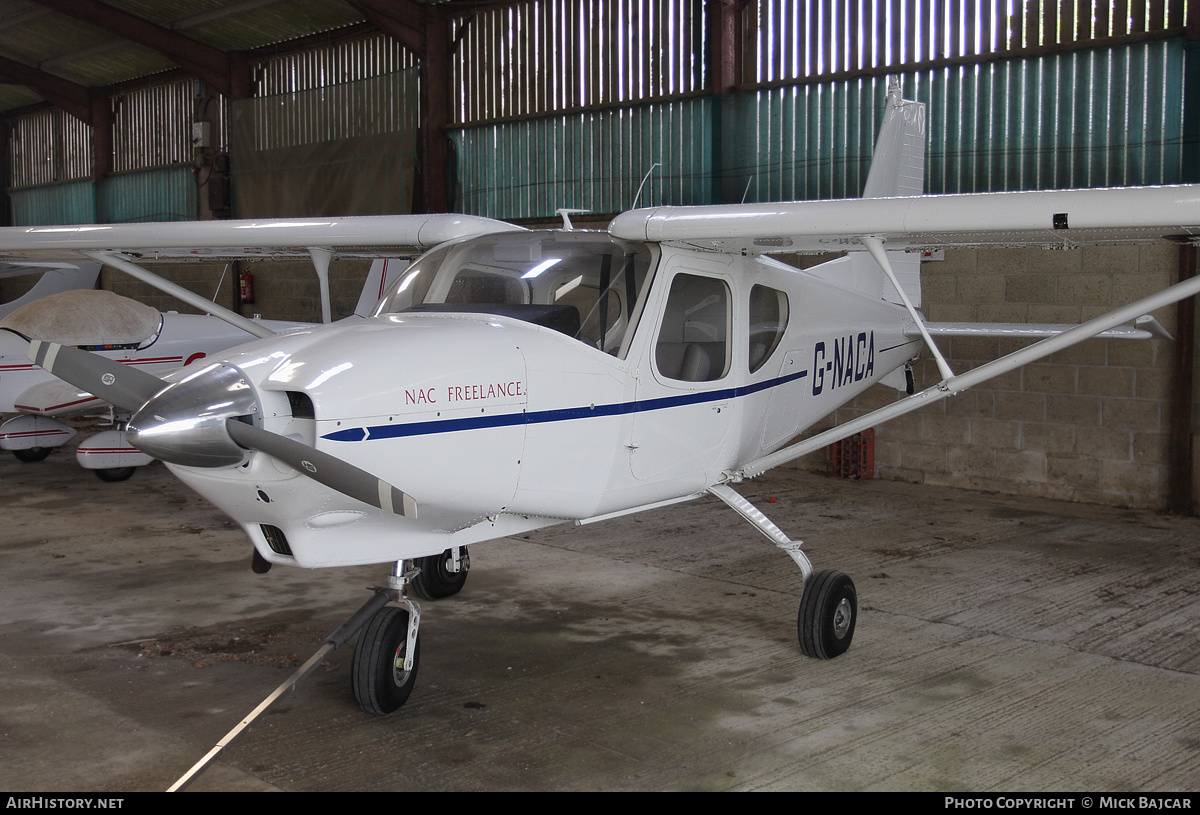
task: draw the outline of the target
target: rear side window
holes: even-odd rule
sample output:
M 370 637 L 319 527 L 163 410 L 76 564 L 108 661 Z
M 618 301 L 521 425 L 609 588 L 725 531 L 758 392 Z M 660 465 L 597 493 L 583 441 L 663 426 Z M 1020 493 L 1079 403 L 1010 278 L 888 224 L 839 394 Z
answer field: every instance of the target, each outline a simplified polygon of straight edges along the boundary
M 789 311 L 787 295 L 783 292 L 763 285 L 754 285 L 751 290 L 749 305 L 749 369 L 752 374 L 763 366 L 778 347 L 788 324 Z
M 679 274 L 673 279 L 655 352 L 656 364 L 660 373 L 667 378 L 691 382 L 713 381 L 725 377 L 729 367 L 730 292 L 725 282 L 719 279 L 689 274 Z

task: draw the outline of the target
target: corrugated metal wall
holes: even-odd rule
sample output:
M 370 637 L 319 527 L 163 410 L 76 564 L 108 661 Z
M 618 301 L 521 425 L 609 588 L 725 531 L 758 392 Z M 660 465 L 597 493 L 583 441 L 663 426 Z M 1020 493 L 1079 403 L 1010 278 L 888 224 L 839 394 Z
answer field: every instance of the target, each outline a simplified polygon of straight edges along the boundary
M 643 176 L 656 164 L 640 204 L 834 197 L 858 194 L 874 137 L 887 76 L 901 73 L 908 93 L 930 103 L 930 191 L 945 191 L 1174 182 L 1200 172 L 1196 149 L 1184 149 L 1200 127 L 1200 115 L 1183 104 L 1187 56 L 1183 24 L 1198 11 L 1179 0 L 1134 3 L 1123 0 L 753 0 L 744 5 L 741 92 L 720 101 L 709 96 L 710 4 L 702 0 L 531 0 L 466 9 L 454 24 L 453 77 L 458 210 L 506 218 L 546 217 L 563 205 L 610 213 L 630 206 Z M 76 189 L 34 193 L 13 193 L 16 217 L 163 217 L 194 212 L 195 203 L 175 174 L 156 170 L 190 165 L 190 126 L 201 104 L 225 107 L 223 100 L 197 97 L 194 83 L 184 81 L 124 92 L 114 99 L 114 172 L 86 205 Z M 258 96 L 291 93 L 395 72 L 415 62 L 399 44 L 381 35 L 261 60 L 255 67 Z M 43 111 L 18 118 L 9 143 L 13 190 L 86 179 L 91 175 L 91 129 L 59 111 Z M 342 139 L 363 125 L 332 96 L 281 121 L 264 106 L 262 133 L 265 140 Z M 217 146 L 227 144 L 226 120 L 220 119 Z M 125 179 L 119 174 L 152 171 L 143 180 Z
M 9 144 L 10 188 L 14 225 L 192 219 L 197 217 L 196 186 L 192 176 L 191 127 L 197 116 L 216 118 L 213 149 L 223 151 L 230 142 L 226 101 L 193 80 L 186 79 L 129 90 L 113 98 L 113 174 L 92 183 L 92 128 L 58 109 L 34 112 L 15 118 Z M 414 66 L 415 58 L 394 40 L 379 35 L 264 59 L 255 65 L 256 94 L 261 96 L 319 88 L 392 73 Z M 350 115 L 335 93 L 321 105 L 309 105 L 297 121 L 293 105 L 290 119 L 282 128 L 274 110 L 264 114 L 263 130 L 267 138 L 333 140 L 376 128 L 389 117 L 385 108 Z M 402 110 L 390 119 L 404 118 L 412 112 Z
M 504 212 L 506 218 L 530 218 L 552 215 L 557 207 L 581 208 L 596 212 L 614 212 L 629 208 L 644 178 L 649 174 L 639 200 L 642 204 L 667 200 L 694 205 L 711 201 L 712 165 L 712 109 L 716 102 L 709 97 L 602 111 L 573 113 L 526 122 L 465 129 L 452 133 L 458 157 L 458 172 L 463 187 L 453 209 L 468 213 Z
M 96 205 L 98 223 L 195 220 L 197 216 L 196 184 L 190 163 L 151 170 L 108 176 L 97 186 Z
M 248 124 L 246 131 L 252 134 L 254 150 L 271 150 L 402 131 L 416 126 L 415 72 L 401 70 L 391 74 L 266 97 L 234 101 L 240 132 L 242 124 Z
M 14 225 L 59 225 L 96 223 L 95 184 L 89 180 L 70 182 L 49 186 L 38 186 L 9 191 Z
M 192 162 L 191 131 L 198 83 L 186 79 L 124 92 L 112 99 L 113 115 L 113 172 L 129 172 Z
M 707 51 L 704 3 L 697 0 L 552 0 L 482 8 L 459 22 L 451 83 L 458 90 L 454 113 L 457 122 L 470 123 L 525 117 L 551 111 L 582 109 L 700 92 L 706 90 L 705 57 Z
M 745 52 L 744 74 L 758 84 L 819 78 L 880 68 L 952 61 L 973 62 L 996 56 L 1028 54 L 1062 46 L 1085 47 L 1153 33 L 1179 35 L 1184 31 L 1186 0 L 1156 0 L 1149 2 L 1098 0 L 754 0 L 748 4 L 745 21 L 754 43 Z
M 897 73 L 907 96 L 926 103 L 929 129 L 927 191 L 937 193 L 1178 183 L 1184 180 L 1183 40 L 1175 39 L 1125 46 Z M 890 76 L 876 75 L 847 80 L 829 80 L 748 93 L 727 104 L 740 132 L 723 170 L 738 193 L 751 181 L 748 199 L 761 201 L 858 196 L 866 175 Z
M 47 109 L 21 116 L 12 125 L 9 142 L 10 186 L 14 188 L 24 188 L 90 178 L 92 173 L 92 127 L 58 109 Z
M 270 57 L 254 62 L 255 84 L 253 97 L 266 97 L 299 92 L 395 73 L 416 66 L 417 61 L 414 55 L 397 42 L 381 34 L 335 45 Z
M 642 194 L 641 205 L 834 198 L 858 196 L 865 180 L 889 77 L 882 75 L 747 91 L 728 100 L 684 100 L 465 128 L 455 134 L 460 182 L 457 209 L 498 218 L 547 217 L 563 205 L 609 214 L 629 207 L 638 182 L 655 162 L 663 162 Z M 1183 41 L 1178 39 L 1111 48 L 899 73 L 907 96 L 928 104 L 929 130 L 927 190 L 936 193 L 1177 183 L 1184 181 Z

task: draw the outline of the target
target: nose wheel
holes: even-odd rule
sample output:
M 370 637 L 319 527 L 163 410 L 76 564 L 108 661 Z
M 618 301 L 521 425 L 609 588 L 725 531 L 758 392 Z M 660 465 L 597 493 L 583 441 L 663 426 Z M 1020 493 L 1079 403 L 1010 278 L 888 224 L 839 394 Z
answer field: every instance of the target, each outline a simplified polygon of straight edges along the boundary
M 857 596 L 853 581 L 844 573 L 830 568 L 815 574 L 806 581 L 798 616 L 798 633 L 801 649 L 808 656 L 821 659 L 828 659 L 841 655 L 849 648 L 853 637 L 857 615 Z
M 377 589 L 377 596 L 391 598 L 390 603 L 373 612 L 365 607 L 359 614 L 371 614 L 359 632 L 351 664 L 351 687 L 356 700 L 364 711 L 378 715 L 392 713 L 408 701 L 414 687 L 419 666 L 420 648 L 419 638 L 420 606 L 405 595 L 406 589 L 419 573 L 417 569 L 409 567 L 411 561 L 396 561 L 388 581 L 388 589 Z
M 364 711 L 379 715 L 392 713 L 407 701 L 414 687 L 418 669 L 420 650 L 419 638 L 414 635 L 411 640 L 411 668 L 404 667 L 410 649 L 409 626 L 409 610 L 389 605 L 375 614 L 359 634 L 354 651 L 351 673 L 352 689 L 356 700 Z

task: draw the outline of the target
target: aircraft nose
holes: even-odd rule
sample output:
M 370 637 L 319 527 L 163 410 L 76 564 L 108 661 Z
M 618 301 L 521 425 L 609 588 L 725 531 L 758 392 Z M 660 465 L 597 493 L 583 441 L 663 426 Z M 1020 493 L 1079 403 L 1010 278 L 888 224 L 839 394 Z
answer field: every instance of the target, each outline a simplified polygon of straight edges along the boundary
M 226 420 L 254 416 L 259 410 L 254 390 L 239 369 L 215 362 L 163 390 L 132 415 L 126 430 L 127 439 L 136 447 L 147 454 L 173 464 L 197 467 L 219 467 L 239 464 L 245 458 L 246 450 L 233 441 L 226 427 Z

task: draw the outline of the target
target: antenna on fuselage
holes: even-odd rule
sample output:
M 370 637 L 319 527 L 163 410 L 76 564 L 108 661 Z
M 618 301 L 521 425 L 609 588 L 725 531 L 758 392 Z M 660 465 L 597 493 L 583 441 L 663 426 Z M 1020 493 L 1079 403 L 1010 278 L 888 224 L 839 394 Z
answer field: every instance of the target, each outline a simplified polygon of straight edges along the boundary
M 655 168 L 661 166 L 661 162 L 654 162 L 644 176 L 640 185 L 639 186 L 632 203 L 630 209 L 636 209 L 642 190 Z
M 754 176 L 749 176 L 747 182 L 744 192 L 741 199 L 741 203 L 745 203 L 750 187 L 754 180 Z

